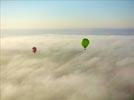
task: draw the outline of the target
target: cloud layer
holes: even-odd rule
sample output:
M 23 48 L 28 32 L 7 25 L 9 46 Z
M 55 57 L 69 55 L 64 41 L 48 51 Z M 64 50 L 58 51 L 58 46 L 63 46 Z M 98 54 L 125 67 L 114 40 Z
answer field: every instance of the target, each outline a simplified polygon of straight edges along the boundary
M 122 36 L 86 36 L 90 39 L 91 43 L 88 49 L 84 51 L 80 44 L 80 39 L 85 36 L 80 35 L 43 35 L 41 36 L 31 36 L 9 37 L 1 38 L 1 90 L 1 96 L 2 100 L 132 100 L 134 93 L 134 80 L 133 76 L 134 70 L 134 43 L 133 45 L 134 37 L 132 36 L 126 36 L 128 37 Z M 36 54 L 31 53 L 31 48 L 35 45 L 38 49 Z

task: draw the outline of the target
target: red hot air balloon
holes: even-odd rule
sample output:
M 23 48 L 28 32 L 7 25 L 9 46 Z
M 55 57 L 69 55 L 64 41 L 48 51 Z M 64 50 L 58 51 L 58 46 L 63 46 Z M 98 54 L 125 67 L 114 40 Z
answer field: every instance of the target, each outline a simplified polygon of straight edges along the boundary
M 33 53 L 36 53 L 37 49 L 36 47 L 33 47 L 32 50 Z

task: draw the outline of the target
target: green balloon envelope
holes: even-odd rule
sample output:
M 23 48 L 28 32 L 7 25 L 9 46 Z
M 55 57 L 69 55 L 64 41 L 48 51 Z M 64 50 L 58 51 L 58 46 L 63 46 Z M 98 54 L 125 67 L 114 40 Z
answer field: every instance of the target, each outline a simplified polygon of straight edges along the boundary
M 85 39 L 82 39 L 81 44 L 84 48 L 85 50 L 87 48 L 90 42 L 87 38 L 83 38 Z

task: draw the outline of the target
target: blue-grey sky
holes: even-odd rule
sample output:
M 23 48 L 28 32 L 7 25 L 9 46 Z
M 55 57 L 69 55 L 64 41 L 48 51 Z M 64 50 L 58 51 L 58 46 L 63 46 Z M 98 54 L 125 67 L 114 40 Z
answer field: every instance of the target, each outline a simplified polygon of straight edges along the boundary
M 38 28 L 48 29 L 67 28 L 134 28 L 134 0 L 1 0 L 1 12 L 2 28 L 5 29 L 13 29 Z

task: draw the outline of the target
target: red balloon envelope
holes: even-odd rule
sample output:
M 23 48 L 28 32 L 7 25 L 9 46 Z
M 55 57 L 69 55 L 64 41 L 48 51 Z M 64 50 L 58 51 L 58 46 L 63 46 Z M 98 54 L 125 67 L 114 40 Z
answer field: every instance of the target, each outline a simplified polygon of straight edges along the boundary
M 36 53 L 37 49 L 36 47 L 33 47 L 32 50 L 33 53 Z

